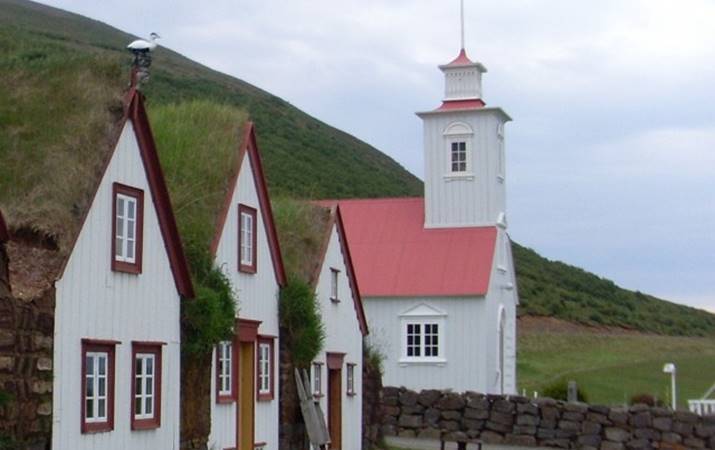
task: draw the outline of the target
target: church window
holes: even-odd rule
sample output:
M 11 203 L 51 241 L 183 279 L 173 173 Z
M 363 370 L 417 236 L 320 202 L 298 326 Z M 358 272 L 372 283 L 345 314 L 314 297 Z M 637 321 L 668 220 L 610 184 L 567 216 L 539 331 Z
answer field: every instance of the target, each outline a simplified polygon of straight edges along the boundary
M 467 153 L 466 142 L 462 141 L 455 141 L 451 143 L 451 172 L 466 172 L 467 168 Z

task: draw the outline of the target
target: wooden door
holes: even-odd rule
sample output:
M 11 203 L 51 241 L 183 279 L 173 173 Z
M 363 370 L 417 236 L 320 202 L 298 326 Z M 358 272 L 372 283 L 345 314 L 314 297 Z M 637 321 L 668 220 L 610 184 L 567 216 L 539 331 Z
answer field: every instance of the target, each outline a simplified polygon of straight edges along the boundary
M 240 342 L 239 347 L 239 393 L 237 413 L 237 434 L 238 450 L 253 450 L 254 446 L 255 408 L 255 391 L 254 342 Z
M 342 369 L 329 369 L 328 374 L 328 426 L 331 439 L 331 449 L 341 449 L 342 431 Z

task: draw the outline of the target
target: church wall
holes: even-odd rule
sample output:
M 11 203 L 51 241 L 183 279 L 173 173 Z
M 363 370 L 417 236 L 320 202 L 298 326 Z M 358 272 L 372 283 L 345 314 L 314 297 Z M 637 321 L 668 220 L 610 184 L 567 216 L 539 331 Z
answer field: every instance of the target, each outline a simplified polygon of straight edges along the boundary
M 493 225 L 497 221 L 499 213 L 505 211 L 505 192 L 504 183 L 499 181 L 498 174 L 500 143 L 496 127 L 503 121 L 501 113 L 495 110 L 484 109 L 424 115 L 424 126 L 425 190 L 426 210 L 426 227 L 442 226 Z M 472 128 L 470 156 L 470 167 L 467 174 L 456 176 L 450 172 L 449 160 L 450 156 L 448 141 L 444 134 L 445 129 L 453 122 L 464 122 Z
M 383 383 L 388 386 L 404 386 L 410 389 L 436 389 L 451 388 L 457 391 L 474 390 L 484 392 L 491 392 L 488 374 L 494 372 L 494 365 L 488 358 L 488 335 L 496 330 L 493 317 L 489 315 L 490 307 L 484 297 L 460 297 L 382 298 L 362 298 L 370 331 L 367 340 L 385 356 Z M 421 303 L 446 313 L 444 317 L 443 354 L 446 360 L 444 364 L 424 363 L 401 364 L 399 360 L 402 355 L 402 328 L 401 315 Z

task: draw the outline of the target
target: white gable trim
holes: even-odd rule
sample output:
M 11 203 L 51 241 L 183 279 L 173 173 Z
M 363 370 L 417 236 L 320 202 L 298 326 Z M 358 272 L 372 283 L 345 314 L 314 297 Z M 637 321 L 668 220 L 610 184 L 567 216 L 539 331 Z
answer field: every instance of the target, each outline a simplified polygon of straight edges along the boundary
M 400 317 L 441 317 L 448 316 L 446 312 L 440 309 L 427 304 L 423 302 L 411 307 L 407 310 L 400 314 Z

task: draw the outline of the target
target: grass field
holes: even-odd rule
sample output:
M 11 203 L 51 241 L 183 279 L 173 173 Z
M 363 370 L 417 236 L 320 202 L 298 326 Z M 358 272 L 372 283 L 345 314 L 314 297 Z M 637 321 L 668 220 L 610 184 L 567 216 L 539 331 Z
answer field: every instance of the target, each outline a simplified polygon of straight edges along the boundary
M 674 362 L 678 369 L 678 404 L 685 407 L 688 399 L 698 399 L 715 381 L 715 338 L 661 336 L 588 329 L 584 326 L 581 330 L 549 331 L 527 329 L 519 334 L 518 371 L 519 391 L 525 390 L 531 394 L 560 379 L 576 381 L 585 392 L 591 403 L 612 404 L 623 404 L 636 394 L 647 393 L 669 402 L 670 377 L 662 372 L 663 363 Z

